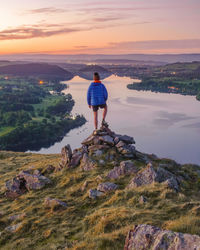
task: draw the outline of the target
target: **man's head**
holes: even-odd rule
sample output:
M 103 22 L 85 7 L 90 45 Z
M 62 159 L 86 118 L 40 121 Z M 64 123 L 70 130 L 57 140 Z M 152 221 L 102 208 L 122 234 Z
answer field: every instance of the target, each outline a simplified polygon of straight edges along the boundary
M 95 81 L 96 80 L 100 80 L 100 76 L 99 76 L 98 72 L 95 72 L 93 77 Z

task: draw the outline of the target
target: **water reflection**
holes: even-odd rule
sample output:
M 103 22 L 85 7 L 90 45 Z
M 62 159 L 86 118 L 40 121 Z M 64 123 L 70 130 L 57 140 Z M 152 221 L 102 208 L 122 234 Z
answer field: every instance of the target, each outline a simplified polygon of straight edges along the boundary
M 118 133 L 132 135 L 136 141 L 136 146 L 138 150 L 149 153 L 154 153 L 161 157 L 169 157 L 181 163 L 195 163 L 200 164 L 200 156 L 199 152 L 200 136 L 199 130 L 200 124 L 200 102 L 196 101 L 195 97 L 176 94 L 156 93 L 132 90 L 126 88 L 127 84 L 132 83 L 134 80 L 126 77 L 118 77 L 113 75 L 102 81 L 107 87 L 109 93 L 108 108 L 108 116 L 107 120 L 111 128 Z M 63 92 L 71 93 L 75 102 L 73 113 L 83 114 L 86 118 L 88 122 L 80 128 L 70 131 L 66 137 L 60 142 L 47 149 L 40 150 L 40 153 L 59 153 L 62 147 L 69 143 L 74 148 L 80 147 L 82 140 L 92 132 L 93 128 L 93 116 L 92 112 L 87 105 L 86 98 L 87 88 L 91 82 L 77 76 L 66 83 L 70 86 Z M 99 119 L 101 119 L 102 111 L 99 111 Z M 136 78 L 134 81 L 139 82 Z

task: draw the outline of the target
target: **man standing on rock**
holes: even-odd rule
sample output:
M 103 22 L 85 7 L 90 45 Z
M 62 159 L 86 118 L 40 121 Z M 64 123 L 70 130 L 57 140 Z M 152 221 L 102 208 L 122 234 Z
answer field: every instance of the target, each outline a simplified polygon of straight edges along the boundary
M 99 74 L 96 71 L 93 78 L 94 80 L 90 85 L 88 89 L 87 96 L 87 100 L 89 107 L 93 109 L 94 117 L 94 122 L 95 128 L 97 131 L 98 125 L 98 110 L 99 108 L 104 109 L 103 112 L 102 126 L 103 125 L 107 125 L 107 123 L 105 121 L 106 116 L 107 112 L 107 106 L 106 102 L 108 98 L 108 93 L 106 87 L 101 83 Z

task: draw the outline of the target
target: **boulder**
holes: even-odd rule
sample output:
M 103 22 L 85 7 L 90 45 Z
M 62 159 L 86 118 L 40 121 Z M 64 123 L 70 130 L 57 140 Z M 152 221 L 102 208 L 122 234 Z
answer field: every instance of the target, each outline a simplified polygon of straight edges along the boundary
M 118 136 L 119 140 L 125 142 L 127 144 L 135 144 L 135 142 L 134 138 L 126 135 L 118 135 L 117 138 Z
M 30 174 L 30 172 L 28 171 L 21 171 L 18 176 L 20 179 L 24 180 L 25 184 L 25 186 L 27 189 L 28 190 L 34 190 L 41 189 L 46 185 L 51 183 L 50 179 L 40 174 L 40 172 L 37 173 L 39 174 Z
M 95 168 L 96 167 L 96 163 L 88 156 L 89 155 L 85 153 L 84 152 L 83 157 L 81 161 L 81 167 L 83 171 L 89 171 Z
M 67 208 L 67 204 L 64 202 L 57 199 L 53 199 L 53 198 L 46 197 L 44 201 L 44 205 L 46 208 L 50 208 L 54 210 L 61 209 L 65 209 Z
M 173 174 L 166 170 L 159 167 L 158 169 L 154 169 L 154 168 L 150 162 L 146 167 L 145 169 L 140 172 L 133 178 L 128 186 L 128 188 L 133 188 L 141 186 L 150 184 L 154 182 L 160 182 L 158 183 L 165 182 L 168 186 L 169 187 L 175 189 L 177 192 L 178 188 L 178 181 L 177 183 L 176 178 Z
M 62 148 L 61 153 L 61 160 L 60 165 L 61 167 L 65 167 L 70 163 L 72 156 L 72 151 L 70 146 L 69 144 L 67 145 L 66 146 Z
M 90 189 L 89 192 L 89 198 L 93 199 L 97 199 L 96 198 L 101 196 L 105 194 L 104 193 L 95 189 Z
M 73 151 L 75 152 L 73 152 L 69 166 L 70 167 L 77 167 L 80 163 L 81 158 L 82 160 L 83 154 L 81 151 L 76 150 Z
M 200 249 L 200 237 L 196 235 L 187 234 L 179 233 L 167 230 L 163 230 L 151 225 L 136 225 L 133 229 L 128 232 L 125 243 L 124 250 L 135 250 L 137 249 L 146 250 L 150 249 L 155 250 L 163 249 L 161 250 L 176 250 L 174 249 L 181 250 L 196 250 Z
M 107 135 L 99 137 L 99 140 L 106 144 L 113 146 L 114 144 L 114 140 L 110 135 Z
M 84 145 L 88 146 L 93 144 L 93 141 L 95 137 L 93 134 L 91 135 L 82 142 L 81 144 Z
M 138 170 L 136 166 L 129 160 L 127 161 L 123 161 L 121 162 L 119 167 L 116 167 L 107 174 L 107 177 L 111 179 L 117 179 L 121 177 L 122 176 L 128 175 L 134 173 L 138 172 Z
M 110 182 L 104 182 L 106 183 L 102 183 L 98 185 L 97 190 L 102 192 L 106 192 L 105 193 L 113 191 L 117 189 L 118 187 L 119 186 L 115 184 Z
M 5 184 L 7 191 L 6 189 L 5 196 L 9 198 L 14 199 L 23 194 L 27 191 L 27 188 L 25 184 L 26 184 L 24 179 L 22 178 L 21 180 L 19 177 L 15 177 L 11 180 L 5 182 L 7 183 Z
M 88 147 L 88 149 L 90 152 L 94 152 L 98 150 L 106 150 L 110 148 L 108 145 L 92 145 Z

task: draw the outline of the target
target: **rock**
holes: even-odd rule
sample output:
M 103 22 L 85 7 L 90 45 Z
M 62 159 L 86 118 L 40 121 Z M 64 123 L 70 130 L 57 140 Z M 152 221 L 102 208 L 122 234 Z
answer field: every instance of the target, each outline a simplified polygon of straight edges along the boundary
M 117 148 L 120 148 L 126 145 L 123 141 L 119 141 L 116 145 Z
M 67 145 L 66 146 L 62 148 L 61 153 L 61 160 L 60 164 L 62 167 L 66 167 L 70 162 L 72 157 L 72 151 L 70 146 L 69 144 Z
M 102 192 L 106 192 L 105 193 L 113 191 L 117 189 L 118 187 L 119 186 L 115 184 L 110 182 L 104 182 L 106 183 L 102 183 L 98 185 L 97 190 Z
M 145 198 L 142 194 L 142 196 L 140 196 L 139 201 L 140 204 L 143 204 L 147 202 L 146 196 Z
M 121 162 L 119 167 L 116 167 L 107 174 L 107 177 L 111 179 L 117 179 L 121 177 L 122 176 L 128 175 L 134 173 L 138 172 L 137 166 L 136 168 L 135 165 L 129 160 L 127 161 L 123 161 Z
M 88 147 L 88 149 L 90 152 L 94 152 L 98 150 L 106 150 L 110 148 L 108 145 L 92 145 Z
M 89 192 L 89 197 L 93 199 L 97 199 L 96 198 L 101 196 L 105 194 L 104 193 L 95 189 L 90 189 Z
M 99 157 L 103 155 L 103 151 L 101 150 L 97 150 L 94 152 L 94 156 Z
M 22 227 L 22 223 L 20 223 L 10 226 L 6 227 L 5 230 L 9 232 L 14 233 L 21 229 Z
M 126 135 L 121 136 L 123 135 L 118 135 L 119 140 L 124 142 L 128 144 L 135 144 L 135 142 L 134 138 Z
M 25 180 L 23 178 L 15 177 L 11 180 L 10 181 L 6 181 L 6 189 L 7 189 L 5 193 L 5 196 L 9 198 L 14 199 L 23 194 L 27 191 L 27 188 L 25 184 L 26 184 Z
M 57 199 L 53 199 L 48 197 L 47 198 L 46 197 L 44 201 L 44 205 L 46 208 L 50 208 L 54 210 L 61 209 L 65 209 L 67 208 L 67 204 L 64 202 Z
M 77 167 L 80 163 L 81 158 L 82 160 L 83 153 L 77 150 L 75 150 L 72 155 L 71 161 L 70 162 L 69 167 Z
M 0 211 L 0 218 L 4 216 L 5 213 L 2 211 Z
M 102 141 L 102 142 L 112 146 L 114 145 L 114 140 L 111 136 L 107 135 L 99 137 L 99 140 Z
M 176 190 L 174 191 L 179 191 L 179 185 L 176 179 L 177 178 L 172 177 L 163 182 L 163 184 L 167 186 L 167 187 Z
M 196 250 L 200 249 L 200 237 L 196 235 L 177 233 L 172 231 L 159 229 L 159 228 L 149 225 L 137 225 L 133 228 L 134 229 L 129 231 L 126 240 L 124 248 L 124 250 L 134 250 L 138 249 L 149 250 L 147 249 L 158 250 L 160 249 L 165 250 L 169 250 L 167 249 L 173 250 L 177 249 L 178 250 Z
M 118 144 L 120 140 L 119 141 L 119 137 L 115 137 L 114 139 L 114 143 L 117 144 Z
M 104 160 L 102 159 L 100 159 L 99 162 L 100 165 L 105 165 L 106 164 Z
M 136 150 L 135 153 L 135 157 L 139 159 L 137 160 L 143 161 L 141 162 L 149 163 L 149 159 L 148 159 L 147 155 L 144 154 Z
M 81 166 L 82 170 L 87 171 L 89 171 L 95 168 L 96 166 L 96 164 L 85 152 L 81 161 Z
M 93 144 L 93 141 L 95 137 L 94 135 L 90 135 L 89 137 L 84 140 L 81 144 L 84 145 L 88 146 Z
M 129 145 L 125 145 L 121 147 L 118 147 L 118 150 L 121 154 L 130 156 L 134 156 L 135 154 L 135 146 L 132 144 L 127 144 Z
M 159 182 L 159 183 L 167 181 L 166 184 L 171 188 L 175 187 L 175 190 L 177 190 L 178 184 L 173 174 L 166 170 L 159 167 L 157 170 L 155 169 L 154 168 L 150 162 L 146 167 L 145 169 L 140 172 L 133 178 L 128 186 L 128 188 L 133 188 L 141 186 L 150 184 L 154 182 Z M 172 179 L 170 180 L 167 179 Z
M 24 218 L 25 216 L 26 218 L 26 213 L 21 213 L 23 214 L 18 214 L 10 216 L 9 219 L 11 221 L 19 220 Z
M 27 171 L 21 171 L 18 176 L 19 178 L 24 180 L 26 189 L 29 190 L 34 190 L 41 189 L 46 185 L 51 183 L 50 179 L 49 179 L 46 177 L 42 175 L 31 174 Z

